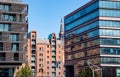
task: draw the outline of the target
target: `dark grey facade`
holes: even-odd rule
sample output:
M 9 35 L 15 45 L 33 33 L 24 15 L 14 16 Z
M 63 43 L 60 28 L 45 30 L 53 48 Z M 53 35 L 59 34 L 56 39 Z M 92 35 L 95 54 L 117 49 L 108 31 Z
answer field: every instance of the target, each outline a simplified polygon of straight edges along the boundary
M 27 41 L 26 36 L 26 35 L 28 31 L 28 24 L 26 18 L 26 17 L 28 13 L 28 5 L 24 4 L 19 0 L 8 0 L 10 1 L 6 0 L 0 0 L 0 77 L 14 77 L 15 75 L 16 68 L 22 64 L 24 61 L 25 63 L 25 45 Z

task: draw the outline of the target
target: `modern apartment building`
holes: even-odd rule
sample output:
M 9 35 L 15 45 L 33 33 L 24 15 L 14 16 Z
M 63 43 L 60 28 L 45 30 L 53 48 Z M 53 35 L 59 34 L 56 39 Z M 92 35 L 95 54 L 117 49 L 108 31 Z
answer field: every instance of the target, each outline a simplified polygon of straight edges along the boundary
M 25 60 L 24 58 L 25 56 L 25 51 L 23 46 L 25 46 L 26 41 L 27 43 L 26 37 L 28 30 L 28 24 L 26 20 L 26 17 L 28 13 L 27 10 L 28 5 L 24 4 L 22 1 L 18 0 L 0 0 L 0 77 L 14 77 L 15 75 L 15 71 L 19 65 L 20 66 Z
M 102 72 L 99 71 L 101 70 L 94 71 L 98 73 L 98 77 L 120 77 L 120 0 L 91 0 L 91 1 L 81 7 L 69 14 L 64 17 L 65 31 L 65 63 L 66 73 L 66 77 L 73 77 L 77 76 L 79 71 L 82 71 L 82 69 L 89 68 L 88 66 L 88 62 L 89 62 L 102 68 Z
M 35 31 L 31 31 L 28 35 L 28 50 L 27 54 L 28 62 L 33 72 L 33 75 L 36 77 L 64 77 L 64 53 L 63 44 L 63 40 L 60 40 L 64 37 L 62 37 L 64 32 L 61 32 L 64 30 L 61 30 L 60 33 L 61 36 L 60 39 L 56 37 L 55 33 L 50 34 L 48 37 L 48 39 L 38 39 L 37 36 L 37 32 Z M 63 29 L 62 27 L 61 29 Z

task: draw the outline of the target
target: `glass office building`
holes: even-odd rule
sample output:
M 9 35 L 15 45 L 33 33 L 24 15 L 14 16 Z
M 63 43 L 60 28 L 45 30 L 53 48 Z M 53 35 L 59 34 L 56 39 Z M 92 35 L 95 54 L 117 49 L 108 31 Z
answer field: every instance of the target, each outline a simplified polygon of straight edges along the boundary
M 98 71 L 94 71 L 98 73 L 98 77 L 120 77 L 120 0 L 91 0 L 91 1 L 81 7 L 69 14 L 64 17 L 65 31 L 65 61 L 66 73 L 66 77 L 73 77 L 77 76 L 79 71 L 81 71 L 81 69 L 89 68 L 87 62 L 89 62 L 102 68 L 102 72 Z

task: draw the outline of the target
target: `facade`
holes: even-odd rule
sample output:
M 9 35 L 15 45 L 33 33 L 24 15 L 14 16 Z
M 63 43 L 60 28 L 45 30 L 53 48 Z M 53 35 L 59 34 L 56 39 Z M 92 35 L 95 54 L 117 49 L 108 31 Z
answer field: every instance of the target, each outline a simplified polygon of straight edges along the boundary
M 28 13 L 27 12 L 27 7 L 29 6 L 23 3 L 21 2 L 23 1 L 17 0 L 0 0 L 0 77 L 13 77 L 15 76 L 15 72 L 20 65 L 22 65 L 23 62 L 25 62 L 25 57 L 24 59 L 25 55 L 24 56 L 25 52 L 24 48 L 25 44 L 27 41 L 25 36 L 27 35 L 28 29 L 28 24 L 26 20 L 26 17 Z
M 82 69 L 89 68 L 88 66 L 88 62 L 89 62 L 102 68 L 102 72 L 99 71 L 101 70 L 95 71 L 98 75 L 98 77 L 120 77 L 120 0 L 91 0 L 91 1 L 81 7 L 69 14 L 64 17 L 65 31 L 65 63 L 66 73 L 66 77 L 73 77 L 77 76 L 79 71 L 82 71 Z
M 55 33 L 50 34 L 48 38 L 49 39 L 39 39 L 38 40 L 36 31 L 32 31 L 29 33 L 28 42 L 28 50 L 27 54 L 28 62 L 33 72 L 33 75 L 36 77 L 64 77 L 64 54 L 62 40 L 57 39 Z

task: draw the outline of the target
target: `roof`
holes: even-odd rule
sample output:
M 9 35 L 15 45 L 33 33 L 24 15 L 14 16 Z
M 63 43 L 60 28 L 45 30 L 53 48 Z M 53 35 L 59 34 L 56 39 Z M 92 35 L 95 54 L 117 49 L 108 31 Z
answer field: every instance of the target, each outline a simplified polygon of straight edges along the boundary
M 18 3 L 22 3 L 22 0 L 0 0 L 0 2 L 7 2 Z

